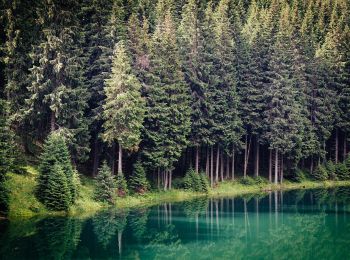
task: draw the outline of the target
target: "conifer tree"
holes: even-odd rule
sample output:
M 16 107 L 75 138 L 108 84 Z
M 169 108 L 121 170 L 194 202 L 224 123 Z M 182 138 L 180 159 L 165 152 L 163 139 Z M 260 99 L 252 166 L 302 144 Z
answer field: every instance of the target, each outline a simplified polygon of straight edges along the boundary
M 119 145 L 118 166 L 118 174 L 122 176 L 122 150 L 123 148 L 129 151 L 137 151 L 141 138 L 141 130 L 144 117 L 144 102 L 140 92 L 140 83 L 137 78 L 133 74 L 129 59 L 123 42 L 120 42 L 116 47 L 111 76 L 110 78 L 106 80 L 105 92 L 106 98 L 103 107 L 103 117 L 105 121 L 103 124 L 104 132 L 102 136 L 105 141 L 110 144 L 117 141 Z
M 97 183 L 97 187 L 95 196 L 97 200 L 110 203 L 113 204 L 116 193 L 116 182 L 112 174 L 110 167 L 108 166 L 106 161 L 104 161 L 100 169 L 96 178 Z
M 177 161 L 188 142 L 187 137 L 190 130 L 189 92 L 187 87 L 184 83 L 176 40 L 174 37 L 175 33 L 175 25 L 170 10 L 165 8 L 163 1 L 160 1 L 158 5 L 158 13 L 156 29 L 153 35 L 152 42 L 151 71 L 152 69 L 152 84 L 148 92 L 147 102 L 147 109 L 145 125 L 145 136 L 146 140 L 144 154 L 153 167 L 165 170 L 166 180 L 164 187 L 166 190 L 171 184 L 171 171 L 173 170 L 174 164 Z M 170 178 L 167 177 L 170 172 Z
M 146 173 L 144 168 L 140 160 L 137 160 L 135 164 L 133 166 L 133 172 L 130 178 L 129 185 L 132 190 L 136 193 L 142 194 L 148 191 L 149 189 L 149 183 L 146 177 Z
M 76 5 L 75 1 L 65 1 L 65 4 L 58 1 L 44 1 L 42 6 L 37 10 L 40 17 L 41 37 L 39 44 L 35 46 L 31 55 L 33 65 L 31 69 L 31 84 L 28 88 L 30 94 L 28 99 L 26 100 L 27 108 L 25 112 L 28 121 L 32 126 L 36 128 L 36 135 L 42 138 L 42 132 L 46 133 L 54 131 L 61 127 L 65 127 L 71 137 L 69 144 L 74 160 L 79 160 L 83 161 L 87 159 L 86 155 L 89 151 L 88 142 L 89 137 L 88 132 L 88 122 L 84 115 L 87 104 L 87 93 L 81 82 L 81 72 L 80 67 L 83 63 L 80 59 L 79 36 L 77 32 L 77 25 L 76 16 L 72 13 Z M 45 124 L 50 121 L 49 125 Z
M 65 140 L 59 130 L 51 133 L 45 142 L 43 150 L 40 159 L 38 183 L 36 191 L 36 195 L 41 202 L 50 209 L 54 209 L 61 210 L 55 200 L 56 198 L 61 200 L 61 197 L 58 198 L 56 193 L 59 188 L 54 182 L 59 181 L 59 185 L 63 189 L 66 184 L 68 188 L 66 193 L 64 189 L 64 200 L 68 200 L 68 206 L 74 204 L 78 196 L 77 183 L 75 174 L 76 174 L 72 167 L 71 160 Z M 55 176 L 51 178 L 54 172 Z

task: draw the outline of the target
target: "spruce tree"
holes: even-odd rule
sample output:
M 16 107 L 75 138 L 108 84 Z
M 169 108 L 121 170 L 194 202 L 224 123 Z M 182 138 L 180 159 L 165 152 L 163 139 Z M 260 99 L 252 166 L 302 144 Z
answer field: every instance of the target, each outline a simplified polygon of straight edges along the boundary
M 88 133 L 88 121 L 84 114 L 87 106 L 87 92 L 82 83 L 82 74 L 80 69 L 82 64 L 78 30 L 76 16 L 73 11 L 76 6 L 75 1 L 68 0 L 63 3 L 60 1 L 44 1 L 38 10 L 38 16 L 42 19 L 38 19 L 41 30 L 41 35 L 40 42 L 34 46 L 31 56 L 33 67 L 30 69 L 31 73 L 31 84 L 28 88 L 30 95 L 26 101 L 27 107 L 25 112 L 27 120 L 36 130 L 36 134 L 40 139 L 46 133 L 52 132 L 59 128 L 64 127 L 68 130 L 70 138 L 69 146 L 72 152 L 73 159 L 83 161 L 87 159 L 89 134 Z
M 135 164 L 134 162 L 133 168 L 133 172 L 131 176 L 130 175 L 129 187 L 136 193 L 142 194 L 148 191 L 149 189 L 149 183 L 146 177 L 146 173 L 144 168 L 140 160 L 137 160 Z
M 104 131 L 102 135 L 103 140 L 110 144 L 118 141 L 119 147 L 118 174 L 122 175 L 122 148 L 123 148 L 129 151 L 137 151 L 141 138 L 141 131 L 145 110 L 144 106 L 145 104 L 144 100 L 141 96 L 140 89 L 141 88 L 140 83 L 133 73 L 127 53 L 123 42 L 120 42 L 116 47 L 111 76 L 110 78 L 106 80 L 105 92 L 106 98 L 103 107 L 103 115 L 104 121 L 103 125 Z
M 188 142 L 188 136 L 190 128 L 189 92 L 183 77 L 175 35 L 175 25 L 170 10 L 166 9 L 163 13 L 159 13 L 158 15 L 156 28 L 152 38 L 151 66 L 152 76 L 152 83 L 147 93 L 147 108 L 145 124 L 145 146 L 144 153 L 150 165 L 154 168 L 159 168 L 168 172 L 173 170 L 175 162 L 177 161 Z M 164 6 L 158 6 L 159 12 L 165 8 Z M 158 4 L 161 5 L 162 1 Z
M 113 204 L 114 202 L 115 197 L 116 193 L 116 182 L 112 174 L 110 167 L 108 166 L 106 161 L 104 161 L 100 169 L 96 178 L 97 184 L 96 192 L 95 197 L 98 200 L 103 202 L 107 202 Z
M 56 205 L 54 201 L 57 196 L 56 191 L 57 186 L 53 183 L 60 178 L 60 185 L 67 185 L 68 189 L 64 196 L 66 197 L 69 206 L 75 203 L 78 195 L 77 185 L 75 173 L 72 167 L 71 159 L 65 140 L 59 130 L 51 133 L 45 142 L 43 149 L 43 153 L 41 154 L 40 159 L 38 183 L 36 191 L 36 195 L 41 202 L 50 209 L 55 206 L 50 205 Z M 55 176 L 52 180 L 50 178 L 55 170 Z M 62 178 L 61 171 L 64 174 Z M 57 165 L 56 169 L 53 168 Z

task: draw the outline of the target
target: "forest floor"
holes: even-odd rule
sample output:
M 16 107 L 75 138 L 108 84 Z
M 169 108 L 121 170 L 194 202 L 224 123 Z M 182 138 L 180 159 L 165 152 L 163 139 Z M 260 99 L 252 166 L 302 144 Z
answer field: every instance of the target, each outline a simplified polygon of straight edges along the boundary
M 243 185 L 237 181 L 226 181 L 221 183 L 216 187 L 210 190 L 208 194 L 198 193 L 178 189 L 174 189 L 169 191 L 155 191 L 140 195 L 127 196 L 123 198 L 117 198 L 115 207 L 120 209 L 138 207 L 145 207 L 164 203 L 179 202 L 206 196 L 212 198 L 220 197 L 239 196 L 249 194 L 264 193 L 276 190 L 311 189 L 316 188 L 324 188 L 340 186 L 350 186 L 350 181 L 331 181 L 319 182 L 306 180 L 298 183 L 286 181 L 282 184 L 275 185 L 270 183 L 266 184 Z M 35 217 L 58 216 L 65 216 L 67 213 L 48 211 L 35 197 L 35 191 L 37 172 L 33 167 L 27 167 L 28 175 L 9 174 L 7 186 L 10 191 L 10 206 L 9 219 L 12 220 Z M 95 182 L 90 178 L 82 177 L 81 183 L 80 196 L 76 203 L 68 213 L 68 215 L 80 218 L 85 218 L 93 215 L 99 211 L 108 208 L 109 206 L 94 200 Z

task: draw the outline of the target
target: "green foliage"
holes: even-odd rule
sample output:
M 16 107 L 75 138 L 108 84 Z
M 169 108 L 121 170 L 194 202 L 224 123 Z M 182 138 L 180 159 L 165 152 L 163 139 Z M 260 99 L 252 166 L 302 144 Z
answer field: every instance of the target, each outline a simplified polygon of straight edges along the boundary
M 97 183 L 96 187 L 95 198 L 100 201 L 105 202 L 107 202 L 113 204 L 115 199 L 116 191 L 116 182 L 112 174 L 110 167 L 108 166 L 106 161 L 104 161 L 100 169 L 96 178 Z
M 140 160 L 139 160 L 134 164 L 133 168 L 133 172 L 130 178 L 129 183 L 129 187 L 136 193 L 142 194 L 148 191 L 150 186 L 148 181 L 146 177 L 146 173 L 144 168 Z
M 253 178 L 249 176 L 245 177 L 247 178 L 241 178 L 239 181 L 241 184 L 249 186 L 250 185 L 262 185 L 268 183 L 268 182 L 269 181 L 264 178 L 260 176 Z
M 125 197 L 129 192 L 126 179 L 125 179 L 124 175 L 118 173 L 116 181 L 117 193 L 119 197 Z
M 55 163 L 52 167 L 49 175 L 47 181 L 47 189 L 48 196 L 46 196 L 42 202 L 44 203 L 47 208 L 51 210 L 64 211 L 68 210 L 71 203 L 70 198 L 70 190 L 69 192 L 67 177 L 60 164 Z
M 341 180 L 346 180 L 350 179 L 350 173 L 345 163 L 339 163 L 337 164 L 336 165 L 336 173 L 337 177 Z
M 333 180 L 337 180 L 338 178 L 337 174 L 336 173 L 336 165 L 332 162 L 334 161 L 330 160 L 326 162 L 325 166 L 328 173 L 330 179 Z
M 316 180 L 323 181 L 327 180 L 329 176 L 329 172 L 328 174 L 326 167 L 322 165 L 318 165 L 316 169 L 311 173 L 311 177 Z
M 70 205 L 74 204 L 78 196 L 77 185 L 77 176 L 71 165 L 71 159 L 64 138 L 59 131 L 57 131 L 50 134 L 45 143 L 44 146 L 43 152 L 40 158 L 39 173 L 36 195 L 41 202 L 50 209 L 61 210 L 67 210 Z M 60 186 L 62 188 L 65 198 L 59 198 L 56 193 Z M 62 201 L 67 201 L 67 205 L 65 204 L 61 206 L 55 202 L 56 199 Z M 67 191 L 65 191 L 65 186 L 67 186 Z M 59 184 L 55 184 L 56 180 Z
M 350 153 L 345 160 L 344 162 L 349 172 L 350 170 Z
M 306 180 L 307 180 L 307 173 L 306 175 L 305 171 L 302 170 L 298 168 L 297 170 L 296 168 L 295 175 L 295 180 L 300 183 Z
M 183 184 L 185 189 L 197 192 L 201 192 L 208 193 L 209 191 L 209 183 L 208 179 L 205 174 L 206 173 L 199 173 L 197 174 L 193 168 L 189 168 L 191 169 L 188 169 L 183 180 Z

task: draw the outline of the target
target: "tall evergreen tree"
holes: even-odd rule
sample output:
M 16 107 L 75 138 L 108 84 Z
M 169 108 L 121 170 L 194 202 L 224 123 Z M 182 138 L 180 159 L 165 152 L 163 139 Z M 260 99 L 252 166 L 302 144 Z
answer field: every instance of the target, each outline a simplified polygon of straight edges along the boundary
M 65 127 L 69 132 L 70 140 L 69 145 L 72 151 L 73 159 L 84 161 L 89 150 L 88 143 L 89 136 L 87 131 L 88 127 L 88 123 L 84 113 L 87 106 L 87 93 L 81 82 L 81 72 L 80 67 L 82 63 L 80 59 L 79 38 L 76 17 L 72 12 L 76 6 L 75 1 L 67 1 L 63 3 L 59 1 L 44 1 L 38 10 L 38 14 L 42 33 L 42 37 L 40 43 L 36 46 L 31 54 L 33 66 L 31 69 L 31 75 L 32 83 L 28 88 L 30 95 L 27 101 L 27 109 L 26 113 L 28 122 L 36 127 L 38 136 L 42 139 L 42 133 L 52 132 L 61 127 Z
M 165 171 L 166 175 L 165 188 L 171 187 L 171 172 L 174 167 L 174 163 L 177 161 L 188 142 L 187 138 L 190 130 L 189 92 L 184 80 L 181 67 L 178 48 L 175 37 L 175 27 L 170 8 L 160 1 L 157 8 L 158 13 L 156 29 L 153 35 L 152 42 L 151 70 L 152 74 L 152 84 L 148 90 L 146 119 L 145 124 L 145 146 L 144 153 L 147 158 L 154 168 L 159 168 Z
M 128 56 L 123 42 L 119 42 L 116 47 L 111 76 L 106 82 L 105 92 L 106 98 L 103 107 L 103 114 L 104 122 L 103 124 L 104 132 L 102 136 L 104 140 L 110 144 L 117 141 L 119 145 L 118 166 L 118 174 L 122 175 L 122 150 L 123 148 L 129 151 L 137 151 L 141 138 L 141 130 L 145 111 L 144 104 L 144 100 L 141 96 L 140 89 L 140 83 L 132 73 L 129 57 Z

